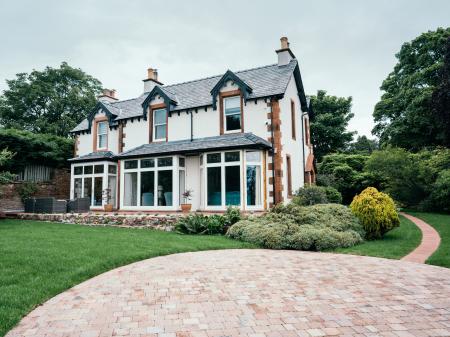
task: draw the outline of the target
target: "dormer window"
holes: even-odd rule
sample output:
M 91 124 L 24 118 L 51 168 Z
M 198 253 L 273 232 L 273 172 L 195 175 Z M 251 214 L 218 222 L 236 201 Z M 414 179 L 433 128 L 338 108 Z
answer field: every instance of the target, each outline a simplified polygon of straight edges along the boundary
M 162 140 L 166 140 L 167 134 L 167 110 L 165 109 L 157 109 L 153 111 L 153 131 L 154 139 L 155 141 Z
M 238 130 L 241 130 L 241 97 L 239 96 L 230 97 L 224 98 L 224 108 L 225 130 L 226 132 Z
M 108 125 L 107 121 L 102 121 L 97 123 L 97 149 L 106 149 L 107 147 L 107 139 L 108 133 L 107 129 Z

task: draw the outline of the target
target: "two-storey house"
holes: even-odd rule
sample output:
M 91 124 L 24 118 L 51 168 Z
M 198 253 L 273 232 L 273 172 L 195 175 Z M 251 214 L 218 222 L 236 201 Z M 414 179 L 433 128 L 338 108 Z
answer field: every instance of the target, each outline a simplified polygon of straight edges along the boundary
M 113 204 L 116 209 L 130 211 L 177 211 L 184 202 L 182 195 L 187 190 L 193 190 L 192 209 L 204 211 L 224 211 L 229 204 L 245 210 L 261 211 L 281 202 L 288 202 L 295 190 L 314 181 L 314 160 L 309 133 L 309 116 L 311 110 L 304 91 L 298 62 L 290 48 L 287 38 L 282 37 L 276 64 L 235 72 L 229 70 L 220 75 L 172 85 L 162 85 L 155 69 L 150 68 L 144 83 L 144 92 L 137 98 L 119 101 L 114 90 L 105 90 L 94 109 L 73 131 L 76 139 L 75 156 L 71 161 L 71 198 L 90 197 L 92 209 L 101 209 L 106 202 Z M 103 198 L 105 189 L 109 191 L 110 201 Z

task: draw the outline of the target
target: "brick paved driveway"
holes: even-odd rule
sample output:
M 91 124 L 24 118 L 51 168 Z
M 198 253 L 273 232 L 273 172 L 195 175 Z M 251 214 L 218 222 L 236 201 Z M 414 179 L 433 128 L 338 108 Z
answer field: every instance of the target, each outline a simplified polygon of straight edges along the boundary
M 450 269 L 406 262 L 356 256 L 287 251 L 253 250 L 224 250 L 171 255 L 138 262 L 103 274 L 60 294 L 32 312 L 6 336 L 113 336 L 117 335 L 140 336 L 322 336 L 329 335 L 360 336 L 450 336 Z

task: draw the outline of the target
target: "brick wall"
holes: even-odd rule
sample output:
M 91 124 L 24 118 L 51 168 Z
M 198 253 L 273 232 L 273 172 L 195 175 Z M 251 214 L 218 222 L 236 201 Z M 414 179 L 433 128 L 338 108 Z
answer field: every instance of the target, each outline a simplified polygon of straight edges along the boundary
M 37 183 L 38 189 L 37 193 L 34 195 L 37 197 L 54 197 L 57 199 L 69 199 L 70 193 L 70 170 L 66 169 L 56 169 L 52 181 L 48 182 Z M 0 211 L 12 211 L 23 210 L 23 206 L 18 191 L 23 183 L 19 182 L 8 184 L 0 187 Z

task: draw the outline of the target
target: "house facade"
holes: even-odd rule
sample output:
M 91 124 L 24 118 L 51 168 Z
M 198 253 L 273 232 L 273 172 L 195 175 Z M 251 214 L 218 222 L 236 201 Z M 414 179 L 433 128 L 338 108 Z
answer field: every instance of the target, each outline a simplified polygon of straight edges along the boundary
M 105 90 L 94 109 L 72 132 L 76 137 L 75 156 L 71 160 L 71 198 L 87 197 L 91 198 L 91 209 L 103 209 L 104 204 L 112 204 L 115 209 L 127 211 L 178 211 L 182 203 L 191 203 L 193 211 L 224 211 L 229 204 L 248 211 L 263 211 L 278 203 L 288 203 L 296 189 L 315 181 L 314 160 L 309 133 L 309 119 L 312 110 L 305 95 L 298 63 L 286 38 L 282 37 L 276 64 L 235 72 L 228 70 L 222 75 L 171 85 L 164 85 L 159 81 L 157 71 L 151 67 L 144 82 L 144 92 L 137 98 L 119 101 L 112 90 Z M 192 191 L 192 198 L 188 201 L 183 199 L 183 193 L 188 190 Z

